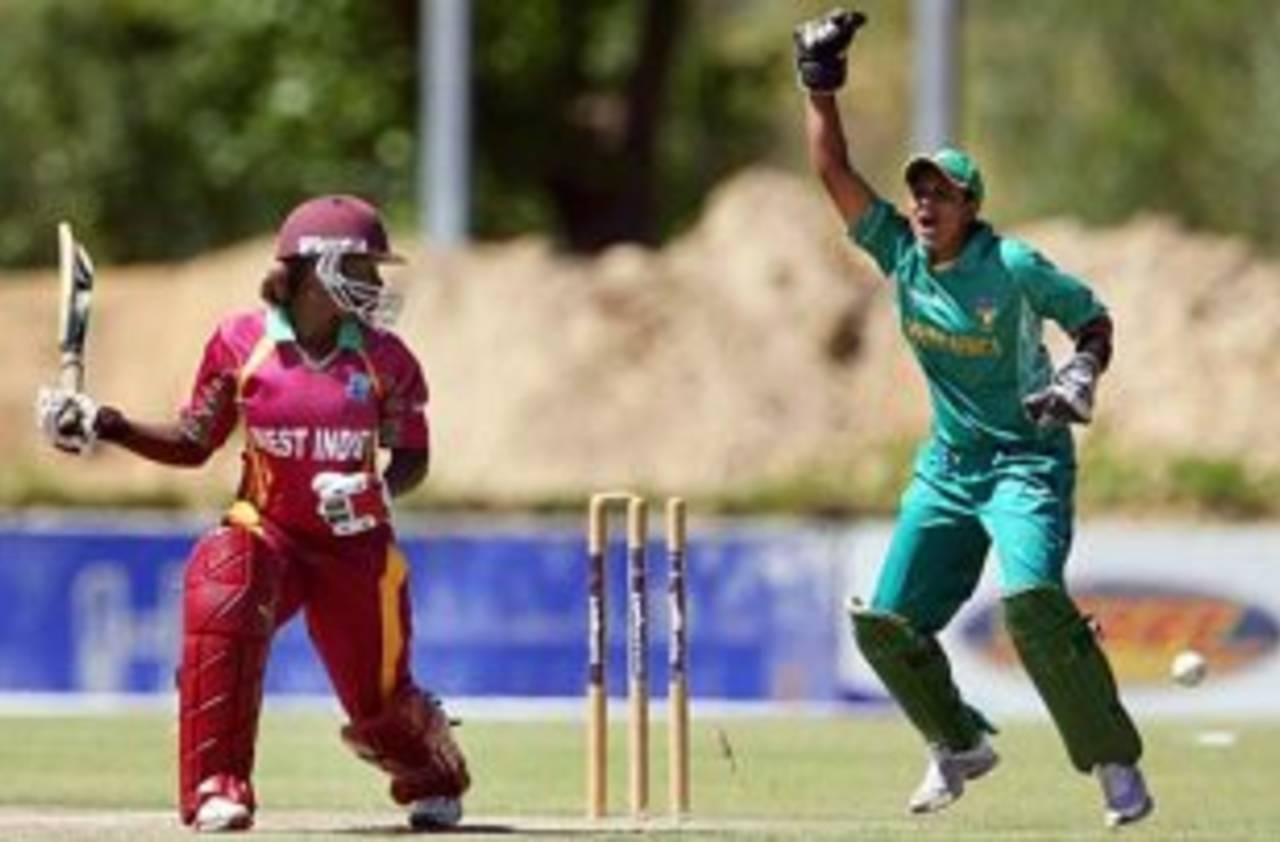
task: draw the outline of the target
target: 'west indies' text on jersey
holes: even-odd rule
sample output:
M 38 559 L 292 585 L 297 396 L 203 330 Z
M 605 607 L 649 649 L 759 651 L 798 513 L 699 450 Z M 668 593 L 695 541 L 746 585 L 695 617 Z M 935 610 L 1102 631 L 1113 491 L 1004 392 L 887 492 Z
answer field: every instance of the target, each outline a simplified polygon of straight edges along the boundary
M 275 526 L 316 536 L 330 536 L 329 528 L 316 512 L 317 502 L 310 482 L 321 471 L 376 471 L 376 448 L 426 449 L 429 443 L 426 417 L 427 387 L 420 366 L 405 345 L 393 334 L 370 328 L 350 318 L 342 323 L 334 352 L 322 361 L 311 360 L 300 348 L 286 314 L 276 307 L 232 316 L 221 323 L 207 343 L 190 399 L 180 415 L 185 436 L 214 450 L 222 445 L 240 420 L 244 425 L 243 470 L 239 495 Z

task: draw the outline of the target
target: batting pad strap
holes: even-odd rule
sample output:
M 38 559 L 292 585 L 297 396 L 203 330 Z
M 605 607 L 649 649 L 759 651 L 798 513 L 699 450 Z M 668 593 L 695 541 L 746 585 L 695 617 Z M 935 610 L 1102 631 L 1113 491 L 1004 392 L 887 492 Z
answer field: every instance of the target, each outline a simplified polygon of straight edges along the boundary
M 958 751 L 967 750 L 977 744 L 983 731 L 994 733 L 995 729 L 978 711 L 964 703 L 952 678 L 948 658 L 933 637 L 919 633 L 901 616 L 851 606 L 850 615 L 855 640 L 861 652 L 908 718 L 927 741 Z
M 1135 764 L 1142 755 L 1142 740 L 1121 702 L 1112 670 L 1096 639 L 1094 630 L 1063 590 L 1047 587 L 1028 590 L 1003 598 L 1005 623 L 1023 664 L 1048 709 L 1063 740 L 1075 768 L 1086 773 L 1099 763 Z
M 470 786 L 470 778 L 463 752 L 453 738 L 448 718 L 439 702 L 433 697 L 409 685 L 395 694 L 381 714 L 343 727 L 341 736 L 345 744 L 362 759 L 380 768 L 391 776 L 391 796 L 397 803 L 404 804 L 426 797 L 461 797 Z

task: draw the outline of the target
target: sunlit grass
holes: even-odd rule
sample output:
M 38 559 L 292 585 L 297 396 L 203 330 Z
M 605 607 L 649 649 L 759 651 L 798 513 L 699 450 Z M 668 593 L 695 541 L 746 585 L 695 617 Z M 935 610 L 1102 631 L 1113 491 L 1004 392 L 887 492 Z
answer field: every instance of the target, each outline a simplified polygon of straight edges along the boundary
M 696 703 L 692 748 L 694 819 L 731 826 L 733 838 L 805 838 L 816 834 L 835 838 L 908 839 L 913 837 L 1007 839 L 1103 838 L 1100 798 L 1094 781 L 1071 770 L 1055 734 L 1047 724 L 1009 724 L 996 740 L 1004 763 L 947 813 L 928 819 L 908 819 L 902 806 L 922 767 L 922 752 L 916 737 L 894 716 L 712 719 L 698 716 Z M 171 716 L 157 713 L 106 717 L 0 717 L 1 805 L 59 812 L 69 809 L 170 810 L 173 800 L 175 737 Z M 1138 838 L 1269 839 L 1280 836 L 1280 803 L 1273 797 L 1271 775 L 1280 762 L 1280 724 L 1269 722 L 1157 722 L 1146 724 L 1146 768 L 1160 807 L 1150 822 L 1125 833 Z M 468 820 L 483 824 L 497 816 L 578 821 L 583 813 L 583 733 L 575 721 L 517 722 L 468 718 L 460 731 L 476 783 L 467 800 Z M 398 823 L 400 813 L 386 798 L 382 775 L 351 757 L 339 744 L 337 715 L 268 711 L 262 730 L 256 783 L 263 817 L 300 810 L 350 816 L 351 828 Z M 625 796 L 625 725 L 617 722 L 611 734 L 611 808 L 622 813 Z M 653 810 L 660 817 L 665 811 L 665 732 L 659 719 L 652 732 Z M 1235 743 L 1207 748 L 1196 737 L 1205 727 L 1233 732 Z M 165 838 L 177 825 L 167 827 L 141 839 Z

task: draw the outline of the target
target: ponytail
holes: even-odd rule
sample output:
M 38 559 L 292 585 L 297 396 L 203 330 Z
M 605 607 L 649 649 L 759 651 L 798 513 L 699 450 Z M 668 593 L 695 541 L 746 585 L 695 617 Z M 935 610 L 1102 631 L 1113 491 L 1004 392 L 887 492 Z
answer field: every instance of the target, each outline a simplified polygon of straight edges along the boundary
M 310 268 L 310 260 L 290 258 L 276 261 L 263 277 L 260 286 L 260 297 L 268 303 L 277 306 L 285 306 L 291 301 Z

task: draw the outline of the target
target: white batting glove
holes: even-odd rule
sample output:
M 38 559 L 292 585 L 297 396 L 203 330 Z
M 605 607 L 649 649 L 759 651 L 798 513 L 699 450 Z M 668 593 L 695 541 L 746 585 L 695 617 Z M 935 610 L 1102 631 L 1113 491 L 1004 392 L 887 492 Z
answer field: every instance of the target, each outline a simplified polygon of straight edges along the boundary
M 385 485 L 376 475 L 368 472 L 321 472 L 312 479 L 311 487 L 318 497 L 317 513 L 328 524 L 335 535 L 344 537 L 363 533 L 390 521 L 390 498 Z
M 87 454 L 92 450 L 97 439 L 96 424 L 99 408 L 95 401 L 87 395 L 59 387 L 42 387 L 38 390 L 35 405 L 36 425 L 49 442 L 62 451 L 79 455 Z

